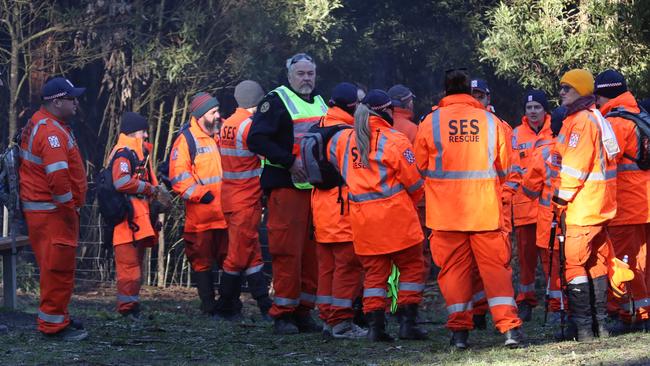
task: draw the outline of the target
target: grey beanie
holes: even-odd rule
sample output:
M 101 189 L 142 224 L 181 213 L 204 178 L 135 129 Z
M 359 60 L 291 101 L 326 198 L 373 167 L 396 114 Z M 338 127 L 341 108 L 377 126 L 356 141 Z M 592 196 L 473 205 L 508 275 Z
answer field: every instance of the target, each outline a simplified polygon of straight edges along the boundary
M 244 108 L 249 108 L 256 107 L 263 98 L 265 94 L 261 86 L 257 82 L 250 80 L 244 80 L 238 84 L 235 88 L 234 97 L 239 107 Z

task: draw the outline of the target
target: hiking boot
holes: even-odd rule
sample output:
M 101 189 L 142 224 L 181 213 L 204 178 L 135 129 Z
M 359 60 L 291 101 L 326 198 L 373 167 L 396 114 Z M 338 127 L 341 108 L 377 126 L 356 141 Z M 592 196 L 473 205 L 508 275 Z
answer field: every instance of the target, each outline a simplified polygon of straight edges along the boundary
M 272 302 L 268 295 L 268 282 L 263 272 L 260 270 L 258 271 L 247 275 L 246 279 L 251 296 L 257 301 L 257 303 L 262 321 L 266 322 L 270 322 L 274 319 L 267 314 L 272 306 Z
M 327 340 L 333 338 L 332 331 L 332 326 L 326 323 L 323 323 L 322 334 L 322 338 Z
M 394 339 L 390 335 L 386 333 L 385 329 L 385 325 L 386 319 L 384 310 L 376 310 L 366 314 L 366 318 L 369 324 L 369 330 L 367 334 L 367 338 L 371 341 L 376 342 L 392 342 Z
M 400 322 L 399 337 L 400 339 L 417 340 L 423 340 L 428 339 L 428 332 L 418 327 L 416 323 L 418 312 L 419 304 L 409 304 L 401 307 L 398 314 L 399 324 Z
M 300 333 L 298 327 L 294 324 L 293 319 L 289 316 L 285 315 L 274 319 L 273 330 L 274 335 L 291 335 Z
M 451 346 L 454 347 L 459 350 L 466 350 L 469 346 L 468 340 L 469 336 L 469 331 L 467 330 L 462 330 L 460 331 L 453 331 L 451 336 L 450 343 Z
M 559 342 L 564 341 L 573 341 L 577 340 L 577 328 L 575 324 L 570 320 L 566 320 L 564 325 L 564 329 L 562 329 L 561 321 L 558 322 L 559 329 L 555 332 L 554 336 L 555 340 Z
M 242 304 L 239 298 L 241 291 L 241 276 L 239 273 L 233 274 L 226 272 L 222 272 L 220 281 L 219 296 L 214 309 L 213 318 L 216 320 L 221 320 L 234 322 L 242 320 L 241 310 Z
M 271 299 L 267 296 L 260 298 L 257 299 L 258 307 L 260 311 L 260 316 L 263 322 L 269 322 L 273 321 L 273 319 L 268 313 L 271 307 L 272 307 L 272 303 Z
M 607 329 L 608 335 L 612 336 L 616 336 L 625 334 L 629 333 L 633 331 L 633 325 L 627 323 L 620 319 L 611 319 L 608 324 Z
M 474 314 L 472 318 L 473 319 L 474 329 L 481 330 L 485 330 L 487 327 L 486 314 Z
M 69 341 L 73 342 L 76 341 L 80 341 L 87 338 L 89 334 L 86 330 L 82 329 L 77 329 L 70 325 L 69 325 L 61 331 L 53 334 L 45 334 L 46 338 L 53 340 L 65 341 Z
M 80 321 L 70 318 L 70 321 L 69 326 L 73 327 L 74 329 L 81 330 L 85 329 L 83 323 Z
M 316 333 L 321 331 L 322 327 L 318 325 L 309 312 L 302 314 L 294 314 L 295 323 L 300 333 Z
M 505 340 L 504 345 L 509 348 L 516 348 L 520 346 L 523 342 L 524 341 L 524 337 L 520 327 L 516 327 L 505 332 L 504 337 L 505 335 Z
M 354 302 L 353 304 L 354 314 L 353 322 L 360 327 L 364 328 L 368 328 L 368 323 L 366 318 L 363 312 L 362 299 L 361 297 L 357 297 Z
M 212 271 L 203 271 L 201 272 L 193 272 L 193 277 L 196 284 L 198 294 L 201 302 L 200 307 L 201 312 L 205 314 L 212 315 L 214 314 L 216 305 L 213 276 Z
M 608 283 L 607 276 L 601 276 L 592 280 L 593 288 L 593 302 L 592 312 L 593 316 L 592 323 L 592 328 L 593 335 L 602 338 L 606 338 L 610 336 L 610 333 L 607 324 L 608 317 L 607 310 Z
M 589 287 L 589 283 L 582 283 L 578 284 L 569 284 L 567 287 L 567 296 L 571 312 L 569 316 L 570 321 L 574 323 L 576 327 L 577 342 L 588 342 L 593 340 L 594 336 L 594 318 L 595 314 L 593 314 L 590 300 L 591 296 L 591 292 Z
M 358 339 L 367 337 L 368 330 L 360 327 L 353 323 L 352 320 L 346 320 L 337 324 L 332 327 L 332 337 L 338 339 Z
M 529 322 L 532 318 L 532 309 L 531 305 L 526 302 L 521 302 L 518 306 L 518 315 L 520 319 L 524 322 Z

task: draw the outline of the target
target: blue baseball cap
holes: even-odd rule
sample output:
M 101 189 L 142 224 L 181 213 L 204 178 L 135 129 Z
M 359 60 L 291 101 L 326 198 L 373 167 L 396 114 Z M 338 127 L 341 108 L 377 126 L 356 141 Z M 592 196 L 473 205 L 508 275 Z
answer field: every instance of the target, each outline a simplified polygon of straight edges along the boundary
M 471 88 L 472 90 L 476 89 L 481 91 L 487 94 L 490 94 L 490 90 L 487 81 L 483 79 L 474 79 L 472 80 L 471 81 Z
M 61 77 L 56 77 L 46 82 L 42 89 L 41 96 L 42 100 L 51 100 L 67 96 L 75 97 L 79 97 L 85 92 L 86 88 L 76 88 L 68 79 Z

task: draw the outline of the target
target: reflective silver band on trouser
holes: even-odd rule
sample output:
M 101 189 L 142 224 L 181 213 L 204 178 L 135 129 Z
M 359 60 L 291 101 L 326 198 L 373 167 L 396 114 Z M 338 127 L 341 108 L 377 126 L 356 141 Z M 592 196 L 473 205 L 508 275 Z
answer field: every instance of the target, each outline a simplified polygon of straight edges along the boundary
M 260 264 L 249 268 L 244 271 L 244 273 L 246 276 L 251 275 L 255 273 L 260 272 L 263 268 L 264 264 Z
M 280 297 L 274 297 L 273 301 L 276 305 L 280 306 L 295 307 L 299 305 L 300 301 L 300 299 L 292 299 Z
M 143 181 L 139 181 L 138 183 L 138 187 L 136 193 L 141 194 L 139 193 L 143 193 L 146 187 L 146 183 Z
M 333 296 L 332 300 L 331 305 L 334 306 L 338 307 L 351 308 L 353 304 L 353 300 L 352 299 L 348 299 L 334 298 Z
M 184 192 L 182 197 L 187 200 L 189 200 L 191 197 L 197 186 L 197 184 L 194 184 L 191 186 Z
M 473 305 L 471 301 L 470 302 L 464 303 L 458 303 L 450 305 L 449 304 L 446 308 L 447 310 L 449 315 L 460 312 L 470 311 L 473 309 Z
M 422 283 L 401 282 L 400 282 L 398 288 L 399 291 L 411 291 L 422 292 L 424 289 L 425 285 Z
M 68 165 L 67 161 L 60 161 L 46 165 L 44 169 L 46 174 L 50 174 L 59 170 L 61 170 L 68 169 Z
M 567 283 L 570 284 L 577 285 L 579 284 L 588 283 L 588 276 L 577 276 Z
M 202 184 L 202 185 L 206 185 L 213 184 L 221 182 L 221 176 L 214 176 L 203 179 L 200 179 Z
M 557 299 L 561 299 L 563 296 L 561 291 L 559 290 L 551 290 L 553 291 L 549 291 L 549 294 L 550 298 Z
M 302 301 L 310 303 L 314 303 L 316 300 L 316 295 L 303 292 L 300 295 L 300 301 Z
M 533 281 L 533 283 L 525 285 L 520 284 L 518 287 L 520 292 L 531 292 L 535 291 L 535 284 Z
M 57 207 L 54 203 L 50 202 L 39 202 L 21 201 L 21 204 L 23 211 L 48 211 L 55 210 Z
M 509 306 L 517 307 L 515 300 L 513 297 L 509 297 L 505 296 L 507 297 L 498 297 L 488 298 L 488 303 L 489 307 L 500 306 L 502 305 Z
M 634 306 L 636 311 L 637 311 L 641 308 L 646 307 L 650 307 L 650 298 L 644 298 L 642 299 L 634 300 L 633 302 L 633 306 Z M 631 313 L 631 309 L 629 301 L 626 300 L 625 303 L 624 303 L 620 305 L 622 309 L 629 313 L 630 311 Z
M 126 303 L 133 302 L 137 302 L 139 301 L 139 297 L 138 295 L 130 296 L 132 295 L 127 295 L 117 294 L 117 299 L 119 302 Z
M 367 288 L 369 289 L 364 289 L 363 293 L 363 297 L 386 297 L 387 293 L 386 289 L 382 288 Z
M 332 296 L 317 295 L 315 303 L 318 305 L 319 304 L 331 304 L 332 302 Z
M 60 324 L 64 322 L 65 320 L 65 315 L 54 315 L 45 313 L 40 310 L 38 312 L 38 317 L 39 319 L 49 323 Z

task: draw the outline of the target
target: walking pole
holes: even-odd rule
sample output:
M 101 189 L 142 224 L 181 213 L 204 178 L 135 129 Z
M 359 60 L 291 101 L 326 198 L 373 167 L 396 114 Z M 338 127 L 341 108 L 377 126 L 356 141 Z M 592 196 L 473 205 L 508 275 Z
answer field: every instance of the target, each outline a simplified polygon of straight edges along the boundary
M 560 235 L 558 235 L 559 247 L 559 268 L 561 300 L 560 311 L 560 324 L 561 334 L 563 339 L 565 338 L 566 318 L 566 313 L 564 303 L 564 296 L 567 286 L 565 271 L 566 256 L 565 255 L 565 242 L 566 228 L 565 215 L 564 212 L 560 218 Z

